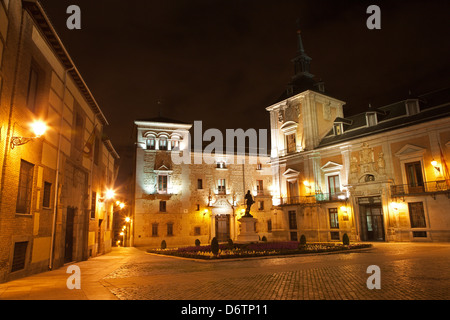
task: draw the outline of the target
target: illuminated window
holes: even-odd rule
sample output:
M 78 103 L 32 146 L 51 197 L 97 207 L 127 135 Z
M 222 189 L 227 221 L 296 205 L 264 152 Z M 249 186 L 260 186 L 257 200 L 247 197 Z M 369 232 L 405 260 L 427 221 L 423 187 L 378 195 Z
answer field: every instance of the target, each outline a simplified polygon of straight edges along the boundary
M 220 169 L 225 169 L 226 167 L 226 163 L 223 161 L 219 161 L 221 162 L 217 162 L 216 167 Z
M 338 229 L 339 227 L 338 213 L 338 209 L 336 208 L 330 208 L 328 209 L 329 213 L 330 228 L 334 229 Z
M 159 140 L 159 150 L 167 150 L 168 143 L 167 142 L 167 138 L 163 137 L 162 136 Z
M 226 192 L 226 180 L 224 179 L 219 179 L 218 182 L 218 193 L 221 194 L 225 194 Z
M 263 180 L 259 180 L 255 181 L 257 182 L 257 193 L 258 195 L 262 195 L 264 192 L 263 184 Z
M 334 125 L 334 131 L 335 135 L 341 135 L 343 132 L 342 128 L 342 124 L 341 123 L 337 123 L 335 124 Z
M 151 139 L 147 139 L 146 142 L 147 146 L 147 150 L 155 150 L 155 139 L 153 138 L 149 138 Z
M 167 193 L 167 188 L 168 176 L 166 175 L 159 175 L 158 178 L 158 191 L 162 193 Z
M 339 175 L 334 175 L 332 176 L 328 176 L 328 183 L 329 191 L 330 195 L 332 195 L 340 192 L 340 182 Z

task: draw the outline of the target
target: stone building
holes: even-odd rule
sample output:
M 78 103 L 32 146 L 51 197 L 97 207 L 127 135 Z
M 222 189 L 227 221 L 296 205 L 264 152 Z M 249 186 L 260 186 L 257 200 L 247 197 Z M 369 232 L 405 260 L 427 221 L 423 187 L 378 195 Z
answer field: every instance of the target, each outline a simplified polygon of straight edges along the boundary
M 416 97 L 408 96 L 402 101 L 377 108 L 369 107 L 363 113 L 346 117 L 343 112 L 344 102 L 327 95 L 323 83 L 316 81 L 310 71 L 311 59 L 305 54 L 300 33 L 298 37 L 299 47 L 297 58 L 293 59 L 295 71 L 292 81 L 277 102 L 265 109 L 270 112 L 271 140 L 271 161 L 274 174 L 274 209 L 283 222 L 282 229 L 284 239 L 297 240 L 303 233 L 309 241 L 341 241 L 344 233 L 348 234 L 352 240 L 363 241 L 450 241 L 450 217 L 447 213 L 450 202 L 450 177 L 446 161 L 450 153 L 450 89 L 444 89 Z
M 277 225 L 271 214 L 272 202 L 272 174 L 268 156 L 249 152 L 228 154 L 224 153 L 214 153 L 210 160 L 205 160 L 201 150 L 191 147 L 189 131 L 193 125 L 170 119 L 160 117 L 135 121 L 137 129 L 137 138 L 134 213 L 134 246 L 159 247 L 164 239 L 168 246 L 194 245 L 197 238 L 203 245 L 209 243 L 214 236 L 220 241 L 237 240 L 240 233 L 240 225 L 239 220 L 245 212 L 244 196 L 249 189 L 255 200 L 250 212 L 257 220 L 255 227 L 259 238 L 272 239 L 272 232 Z M 175 161 L 183 157 L 185 161 Z
M 112 200 L 106 199 L 106 190 L 113 187 L 117 169 L 116 164 L 118 156 L 111 143 L 103 134 L 103 127 L 109 124 L 38 1 L 9 1 L 1 0 L 0 5 L 0 159 L 1 170 L 0 191 L 0 282 L 59 267 L 68 262 L 84 260 L 111 249 Z M 38 138 L 29 127 L 35 120 L 45 124 L 47 130 Z
M 159 246 L 164 239 L 169 246 L 193 245 L 196 238 L 207 244 L 215 235 L 222 241 L 228 239 L 237 240 L 239 235 L 239 217 L 242 213 L 245 190 L 251 190 L 260 204 L 255 212 L 258 219 L 256 227 L 260 239 L 264 236 L 270 241 L 298 241 L 303 234 L 309 242 L 340 242 L 346 233 L 352 241 L 450 241 L 450 218 L 446 209 L 450 204 L 450 176 L 447 161 L 450 151 L 450 88 L 418 96 L 406 96 L 404 100 L 376 108 L 369 106 L 365 112 L 350 116 L 343 115 L 344 102 L 329 95 L 325 90 L 325 85 L 310 72 L 311 59 L 305 52 L 300 32 L 298 32 L 298 54 L 293 60 L 294 74 L 286 89 L 275 103 L 266 108 L 270 115 L 270 157 L 258 157 L 257 164 L 247 165 L 228 164 L 229 160 L 219 154 L 212 161 L 175 165 L 170 155 L 186 151 L 191 124 L 160 118 L 137 121 L 137 140 L 134 212 L 136 245 Z M 201 150 L 194 150 L 188 158 L 201 157 Z M 247 164 L 254 156 L 248 152 L 244 156 Z M 264 190 L 259 196 L 258 190 Z

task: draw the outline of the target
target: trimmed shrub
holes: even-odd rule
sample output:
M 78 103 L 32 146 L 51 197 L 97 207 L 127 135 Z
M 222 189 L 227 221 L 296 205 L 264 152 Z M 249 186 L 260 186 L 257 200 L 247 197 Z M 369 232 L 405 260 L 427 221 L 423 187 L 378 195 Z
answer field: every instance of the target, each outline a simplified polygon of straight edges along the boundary
M 305 246 L 306 244 L 306 238 L 304 234 L 302 234 L 300 238 L 300 244 L 301 246 Z
M 161 249 L 166 249 L 167 245 L 165 240 L 162 240 L 161 245 Z
M 219 245 L 218 241 L 216 237 L 214 237 L 211 241 L 211 252 L 216 256 L 218 255 L 219 251 Z
M 234 244 L 232 239 L 228 239 L 228 249 L 234 249 Z
M 342 242 L 343 240 L 343 245 L 349 245 L 350 243 L 350 241 L 348 235 L 345 233 L 343 236 Z
M 198 246 L 196 247 L 200 246 L 201 243 L 199 239 L 196 239 L 195 242 L 195 246 Z

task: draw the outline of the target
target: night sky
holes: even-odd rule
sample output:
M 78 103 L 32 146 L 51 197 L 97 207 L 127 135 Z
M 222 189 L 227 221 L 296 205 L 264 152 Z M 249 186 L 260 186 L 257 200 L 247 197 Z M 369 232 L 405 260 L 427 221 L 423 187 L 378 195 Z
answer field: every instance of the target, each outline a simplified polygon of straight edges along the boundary
M 122 159 L 121 177 L 129 174 L 132 168 L 129 159 L 134 149 L 133 124 L 134 119 L 162 116 L 189 122 L 203 120 L 203 129 L 269 128 L 269 115 L 265 108 L 275 102 L 290 81 L 294 71 L 291 59 L 297 55 L 297 19 L 299 19 L 305 51 L 312 58 L 311 72 L 325 82 L 326 94 L 347 102 L 343 113 L 348 116 L 365 110 L 370 102 L 373 108 L 407 98 L 410 89 L 415 95 L 450 86 L 450 1 L 315 1 L 179 0 L 136 0 L 122 1 L 100 0 L 41 0 L 43 5 L 60 37 L 111 125 L 105 129 Z M 74 3 L 81 8 L 81 30 L 69 30 L 66 26 L 66 8 Z M 370 30 L 366 28 L 367 6 L 377 4 L 381 9 L 381 30 Z

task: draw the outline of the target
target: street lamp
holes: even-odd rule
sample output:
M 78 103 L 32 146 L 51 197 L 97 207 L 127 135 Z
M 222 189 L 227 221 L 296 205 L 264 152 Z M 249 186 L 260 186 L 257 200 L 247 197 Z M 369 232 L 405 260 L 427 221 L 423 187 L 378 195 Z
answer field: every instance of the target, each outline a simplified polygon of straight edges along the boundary
M 120 234 L 118 235 L 122 236 L 122 240 L 124 244 L 125 247 L 124 234 L 124 232 L 120 232 Z
M 19 137 L 15 136 L 11 137 L 11 139 L 10 146 L 12 150 L 16 146 L 18 146 L 23 145 L 29 142 L 41 137 L 46 131 L 47 127 L 45 123 L 41 121 L 34 121 L 30 126 L 32 132 L 36 135 L 33 137 Z
M 114 198 L 115 197 L 115 193 L 114 190 L 110 189 L 108 189 L 107 191 L 106 189 L 105 198 L 108 200 L 110 200 Z

